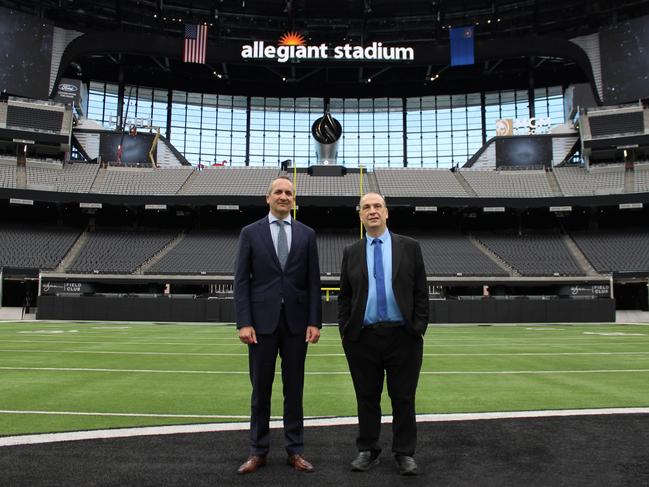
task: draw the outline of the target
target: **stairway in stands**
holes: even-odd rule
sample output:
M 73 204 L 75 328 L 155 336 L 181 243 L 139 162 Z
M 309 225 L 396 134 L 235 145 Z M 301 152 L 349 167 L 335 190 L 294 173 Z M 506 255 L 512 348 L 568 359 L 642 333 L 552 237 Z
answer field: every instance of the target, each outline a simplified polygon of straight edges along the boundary
M 563 196 L 563 194 L 561 190 L 555 175 L 553 171 L 546 171 L 546 177 L 548 181 L 548 183 L 554 195 L 559 196 Z
M 19 157 L 19 162 L 16 167 L 16 188 L 21 189 L 25 189 L 27 184 L 26 165 L 23 156 L 23 161 L 21 165 Z
M 635 174 L 634 170 L 629 170 L 628 167 L 625 171 L 624 176 L 624 192 L 627 193 L 631 193 L 635 192 Z
M 473 196 L 478 196 L 476 192 L 470 185 L 463 176 L 460 171 L 455 171 L 455 175 L 458 181 L 468 195 Z
M 198 171 L 192 171 L 188 177 L 185 181 L 181 186 L 177 192 L 177 194 L 187 194 L 186 190 L 187 188 L 191 188 L 193 186 L 193 182 L 198 176 Z
M 79 236 L 66 255 L 56 268 L 54 272 L 58 273 L 62 273 L 66 272 L 71 263 L 73 262 L 85 244 L 88 239 L 88 229 L 86 228 L 81 232 Z
M 481 242 L 476 238 L 472 235 L 468 235 L 469 239 L 475 247 L 491 260 L 499 267 L 506 272 L 511 276 L 515 277 L 519 277 L 522 275 L 515 269 L 493 252 Z
M 89 193 L 100 193 L 104 185 L 104 181 L 106 177 L 107 169 L 103 167 L 100 167 L 97 172 L 97 174 L 94 180 L 91 188 Z
M 587 276 L 598 276 L 600 275 L 594 268 L 572 238 L 572 237 L 564 232 L 562 235 L 563 242 L 568 249 L 580 268 L 584 271 Z
M 134 274 L 143 274 L 172 250 L 173 250 L 184 237 L 185 235 L 185 231 L 182 231 L 171 241 L 156 254 L 143 264 L 135 270 Z

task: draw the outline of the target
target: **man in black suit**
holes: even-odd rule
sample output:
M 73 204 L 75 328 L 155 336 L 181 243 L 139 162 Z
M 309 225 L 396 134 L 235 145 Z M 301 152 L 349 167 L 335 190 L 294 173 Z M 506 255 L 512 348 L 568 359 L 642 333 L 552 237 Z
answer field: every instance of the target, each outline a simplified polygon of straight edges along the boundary
M 380 403 L 385 373 L 393 411 L 393 435 L 392 450 L 401 475 L 416 475 L 419 469 L 413 457 L 416 445 L 416 428 L 415 395 L 423 357 L 423 337 L 428 323 L 428 294 L 425 270 L 420 246 L 416 240 L 392 233 L 387 228 L 388 211 L 383 197 L 377 193 L 367 193 L 360 200 L 359 215 L 366 232 L 365 238 L 345 249 L 342 261 L 338 321 L 344 349 L 351 374 L 357 399 L 359 428 L 356 443 L 360 455 L 351 463 L 353 471 L 367 471 L 378 463 L 381 450 L 379 443 L 381 420 Z
M 320 275 L 315 233 L 312 229 L 291 218 L 290 212 L 294 201 L 293 183 L 286 176 L 272 180 L 266 199 L 270 209 L 268 216 L 243 228 L 240 235 L 234 285 L 235 310 L 240 341 L 248 345 L 250 377 L 252 383 L 250 445 L 250 456 L 238 469 L 239 474 L 251 473 L 265 465 L 269 446 L 269 426 L 272 386 L 275 373 L 276 356 L 280 353 L 284 398 L 284 435 L 289 464 L 299 471 L 312 472 L 314 467 L 303 458 L 303 404 L 304 366 L 308 343 L 317 343 L 320 335 L 321 315 Z

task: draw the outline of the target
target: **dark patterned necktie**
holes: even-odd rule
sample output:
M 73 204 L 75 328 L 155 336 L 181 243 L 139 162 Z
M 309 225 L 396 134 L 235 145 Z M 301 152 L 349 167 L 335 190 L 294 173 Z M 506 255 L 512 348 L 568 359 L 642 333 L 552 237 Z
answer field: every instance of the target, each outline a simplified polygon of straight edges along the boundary
M 282 220 L 275 220 L 279 227 L 277 246 L 277 255 L 282 269 L 284 269 L 288 256 L 288 243 L 287 236 L 285 228 L 285 222 Z

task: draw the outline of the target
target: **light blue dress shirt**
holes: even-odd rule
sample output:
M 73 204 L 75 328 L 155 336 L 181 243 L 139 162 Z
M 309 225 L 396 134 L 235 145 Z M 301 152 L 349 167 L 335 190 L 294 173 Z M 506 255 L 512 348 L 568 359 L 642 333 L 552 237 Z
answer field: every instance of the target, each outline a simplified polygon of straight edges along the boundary
M 276 221 L 281 220 L 276 217 L 269 211 L 268 217 L 270 226 L 271 235 L 276 254 L 277 252 L 278 242 L 279 224 L 273 223 Z M 287 238 L 288 250 L 290 254 L 292 238 L 292 221 L 290 213 L 283 221 L 288 223 L 288 226 L 285 222 L 285 230 Z
M 387 319 L 379 317 L 377 303 L 377 294 L 374 276 L 374 250 L 375 246 L 372 245 L 374 238 L 366 234 L 366 262 L 368 273 L 368 294 L 364 319 L 364 325 L 376 323 L 380 321 L 388 321 L 403 322 L 403 317 L 396 302 L 392 286 L 392 245 L 390 232 L 387 230 L 379 237 L 382 242 L 382 251 L 385 287 L 386 293 L 388 314 Z

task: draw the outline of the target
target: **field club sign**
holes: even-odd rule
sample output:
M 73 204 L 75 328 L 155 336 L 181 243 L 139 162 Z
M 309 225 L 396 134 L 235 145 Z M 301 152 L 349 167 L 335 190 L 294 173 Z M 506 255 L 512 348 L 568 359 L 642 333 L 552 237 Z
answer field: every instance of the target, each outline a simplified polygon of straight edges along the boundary
M 278 45 L 268 45 L 263 41 L 255 41 L 251 44 L 242 45 L 241 54 L 242 59 L 275 59 L 280 63 L 284 63 L 290 60 L 326 60 L 330 59 L 337 60 L 375 61 L 414 61 L 414 48 L 394 46 L 386 47 L 380 42 L 373 42 L 367 46 L 362 46 L 349 44 L 330 46 L 325 43 L 317 45 L 307 45 L 303 36 L 296 33 L 287 33 L 281 37 Z

